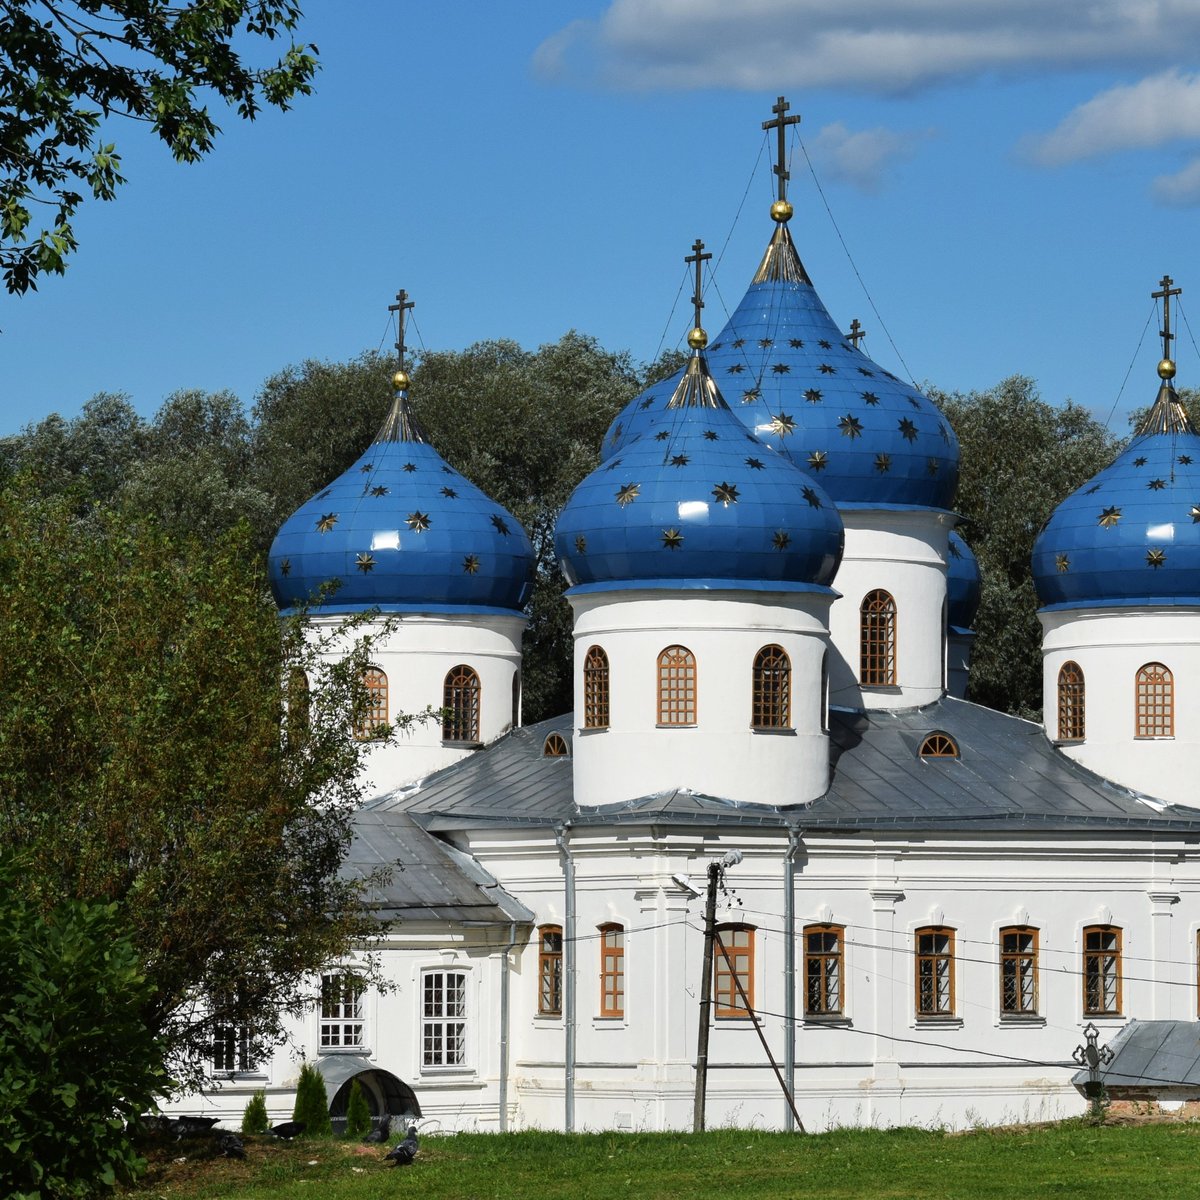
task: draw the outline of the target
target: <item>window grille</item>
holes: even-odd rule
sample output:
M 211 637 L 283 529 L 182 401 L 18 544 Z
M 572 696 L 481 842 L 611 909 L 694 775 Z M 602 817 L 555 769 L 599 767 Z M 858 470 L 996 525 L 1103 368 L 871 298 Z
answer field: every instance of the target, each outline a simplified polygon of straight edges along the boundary
M 920 747 L 918 753 L 921 758 L 936 757 L 959 758 L 959 750 L 957 742 L 949 735 L 939 731 L 930 734 L 925 738 Z
M 843 931 L 841 927 L 830 925 L 806 926 L 803 932 L 805 949 L 805 1011 L 807 1015 L 822 1016 L 840 1014 L 843 1009 L 842 985 L 843 975 Z
M 663 725 L 692 725 L 696 723 L 697 700 L 697 671 L 695 658 L 691 651 L 681 645 L 668 646 L 661 652 L 658 662 L 658 724 Z
M 543 747 L 543 757 L 566 757 L 569 753 L 568 746 L 562 735 L 556 732 L 552 732 L 546 737 Z
M 563 940 L 562 929 L 558 926 L 544 926 L 539 929 L 538 1014 L 558 1016 L 562 1015 L 562 974 Z
M 1154 662 L 1144 665 L 1136 675 L 1136 737 L 1174 737 L 1174 711 L 1173 678 L 1171 671 L 1163 664 Z
M 1058 720 L 1058 740 L 1063 741 L 1083 741 L 1085 736 L 1085 682 L 1082 670 L 1075 661 L 1068 661 L 1059 669 L 1057 682 Z
M 754 974 L 754 927 L 742 925 L 718 927 L 715 931 L 713 991 L 716 1017 L 747 1017 L 748 1012 L 735 982 L 735 974 L 750 1004 L 754 1002 L 753 978 Z M 721 952 L 722 943 L 729 957 Z
M 1007 1014 L 1033 1015 L 1038 1012 L 1038 963 L 1039 941 L 1038 930 L 1026 927 L 1013 927 L 1000 930 L 1001 1000 L 1001 1012 Z
M 768 645 L 759 650 L 754 660 L 752 682 L 752 724 L 754 728 L 789 728 L 791 723 L 790 698 L 791 669 L 789 656 L 779 645 Z
M 928 927 L 916 930 L 916 1010 L 918 1016 L 952 1016 L 954 1012 L 954 930 L 942 927 Z
M 467 1057 L 467 973 L 458 971 L 426 971 L 422 981 L 422 1065 L 427 1068 L 452 1067 L 465 1065 Z
M 606 653 L 599 645 L 593 645 L 587 651 L 584 662 L 584 727 L 590 729 L 606 729 L 609 725 L 609 661 Z
M 443 699 L 443 740 L 450 742 L 467 743 L 477 743 L 480 739 L 480 698 L 481 688 L 479 676 L 472 668 L 464 664 L 459 664 L 451 669 L 445 677 Z
M 363 679 L 366 695 L 360 718 L 355 727 L 355 737 L 359 740 L 370 740 L 380 736 L 388 720 L 388 683 L 386 673 L 375 667 L 369 667 L 364 671 Z
M 365 1043 L 364 1033 L 363 1000 L 365 988 L 362 981 L 352 976 L 336 975 L 323 975 L 322 979 L 320 1033 L 319 1045 L 324 1048 L 362 1047 Z
M 624 975 L 624 929 L 619 923 L 600 926 L 601 942 L 601 995 L 600 1016 L 605 1017 L 623 1017 L 625 988 Z
M 1121 1013 L 1121 929 L 1109 926 L 1091 926 L 1083 930 L 1084 952 L 1084 1015 L 1112 1015 Z
M 229 1023 L 218 1023 L 213 1027 L 212 1064 L 214 1072 L 248 1072 L 253 1070 L 254 1065 L 251 1054 L 249 1026 Z
M 896 682 L 896 603 L 886 590 L 878 589 L 867 594 L 861 605 L 860 683 L 865 686 L 894 686 Z

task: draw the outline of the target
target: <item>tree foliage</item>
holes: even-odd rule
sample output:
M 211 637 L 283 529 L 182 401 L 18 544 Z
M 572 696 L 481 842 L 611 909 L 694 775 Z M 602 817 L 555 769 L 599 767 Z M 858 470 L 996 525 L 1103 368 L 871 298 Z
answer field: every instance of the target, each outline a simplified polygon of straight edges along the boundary
M 296 0 L 196 0 L 182 5 L 170 0 L 4 0 L 0 10 L 0 265 L 9 292 L 22 293 L 35 286 L 41 273 L 62 273 L 77 242 L 71 222 L 86 193 L 99 200 L 112 200 L 122 180 L 120 154 L 106 138 L 115 117 L 149 125 L 178 162 L 196 162 L 211 150 L 219 129 L 208 107 L 214 101 L 234 110 L 241 119 L 253 120 L 264 104 L 286 110 L 295 96 L 309 93 L 317 67 L 315 48 L 292 40 L 302 14 Z M 244 57 L 268 41 L 282 44 L 283 53 L 264 65 L 249 64 Z M 49 214 L 45 227 L 33 215 L 38 209 Z
M 966 520 L 961 532 L 979 559 L 982 576 L 982 598 L 975 624 L 976 639 L 971 660 L 970 695 L 973 700 L 997 709 L 1036 718 L 1041 710 L 1041 632 L 1030 562 L 1034 539 L 1057 505 L 1071 492 L 1111 461 L 1120 443 L 1084 408 L 1070 401 L 1058 407 L 1043 402 L 1030 378 L 1014 375 L 987 391 L 963 393 L 927 389 L 954 427 L 961 449 L 961 471 L 956 507 Z
M 0 1194 L 18 1200 L 81 1198 L 133 1177 L 143 1164 L 130 1143 L 126 1125 L 151 1106 L 166 1084 L 163 1045 L 143 1019 L 149 986 L 116 905 L 60 899 L 46 906 L 34 905 L 25 897 L 23 883 L 30 865 L 0 859 L 0 975 L 5 981 L 5 1001 L 0 1011 Z

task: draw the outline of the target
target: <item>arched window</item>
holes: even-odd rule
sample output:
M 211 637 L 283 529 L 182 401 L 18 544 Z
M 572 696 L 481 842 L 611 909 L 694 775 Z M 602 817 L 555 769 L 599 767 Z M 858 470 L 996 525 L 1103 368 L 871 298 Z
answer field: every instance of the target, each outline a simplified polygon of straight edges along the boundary
M 829 652 L 827 648 L 822 655 L 821 678 L 821 696 L 822 730 L 828 733 L 830 729 L 830 685 Z
M 1173 678 L 1171 671 L 1161 663 L 1153 662 L 1143 666 L 1137 673 L 1135 689 L 1136 718 L 1135 727 L 1135 736 L 1143 738 L 1174 737 L 1174 711 Z
M 695 658 L 691 651 L 681 645 L 672 645 L 660 652 L 658 663 L 658 724 L 666 726 L 696 724 L 697 696 L 697 670 Z
M 867 594 L 861 605 L 860 683 L 865 686 L 894 686 L 896 682 L 896 604 L 891 594 L 880 588 Z
M 466 664 L 459 664 L 450 670 L 445 677 L 443 700 L 443 739 L 450 742 L 477 743 L 480 739 L 480 682 L 478 674 Z
M 1085 684 L 1083 670 L 1072 660 L 1063 664 L 1058 673 L 1057 682 L 1058 726 L 1058 741 L 1083 741 L 1085 736 Z
M 566 757 L 569 753 L 567 744 L 561 733 L 553 732 L 546 736 L 543 747 L 543 757 Z
M 940 731 L 935 731 L 925 738 L 918 750 L 919 757 L 926 758 L 932 757 L 949 758 L 959 758 L 959 748 L 952 736 Z
M 1120 928 L 1105 925 L 1086 927 L 1083 931 L 1084 957 L 1083 985 L 1084 989 L 1083 1002 L 1084 1015 L 1112 1015 L 1121 1013 L 1121 968 L 1122 932 Z
M 606 653 L 599 645 L 593 645 L 587 651 L 584 661 L 584 729 L 607 729 L 609 725 L 609 661 Z
M 562 974 L 563 940 L 562 927 L 555 925 L 546 925 L 539 928 L 538 991 L 538 1013 L 542 1015 L 562 1016 Z
M 805 991 L 805 1016 L 830 1016 L 840 1014 L 843 1009 L 842 983 L 843 975 L 843 929 L 839 926 L 825 924 L 806 926 L 803 931 L 805 951 L 804 969 Z
M 388 715 L 388 683 L 386 673 L 375 667 L 369 667 L 364 671 L 363 682 L 366 692 L 364 703 L 354 729 L 355 737 L 359 740 L 368 740 L 379 737 L 387 725 Z
M 619 924 L 611 923 L 599 926 L 601 957 L 601 996 L 600 1017 L 617 1018 L 624 1016 L 624 928 Z
M 921 928 L 915 931 L 916 970 L 916 1012 L 918 1017 L 953 1016 L 955 1010 L 954 977 L 954 932 L 952 928 L 938 926 Z
M 1038 1012 L 1038 929 L 1026 926 L 1004 928 L 999 931 L 1001 976 L 1001 1012 L 1010 1015 L 1032 1015 Z
M 790 700 L 790 660 L 783 648 L 777 645 L 769 645 L 762 648 L 755 657 L 753 665 L 752 694 L 752 726 L 757 729 L 778 728 L 789 728 L 791 723 Z
M 713 969 L 714 1011 L 716 1017 L 748 1017 L 747 1000 L 752 1007 L 754 1002 L 753 980 L 754 976 L 754 927 L 743 925 L 718 926 L 715 933 Z M 741 998 L 744 992 L 746 1002 Z

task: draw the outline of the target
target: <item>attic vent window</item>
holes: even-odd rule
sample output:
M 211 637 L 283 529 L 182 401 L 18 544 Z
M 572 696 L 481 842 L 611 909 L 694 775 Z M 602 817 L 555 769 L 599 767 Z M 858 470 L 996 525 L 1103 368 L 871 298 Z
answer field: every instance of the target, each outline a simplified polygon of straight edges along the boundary
M 556 732 L 551 732 L 544 741 L 543 751 L 543 757 L 566 757 L 569 753 L 567 744 L 562 735 Z
M 958 745 L 952 737 L 942 732 L 934 732 L 927 736 L 922 743 L 918 752 L 921 758 L 958 758 L 960 754 Z

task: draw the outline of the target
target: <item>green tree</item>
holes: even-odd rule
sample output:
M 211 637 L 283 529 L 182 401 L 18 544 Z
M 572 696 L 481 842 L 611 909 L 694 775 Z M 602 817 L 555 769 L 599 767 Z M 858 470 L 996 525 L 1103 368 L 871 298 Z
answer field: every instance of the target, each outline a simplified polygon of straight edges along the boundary
M 346 1124 L 346 1137 L 359 1139 L 365 1136 L 372 1127 L 371 1111 L 365 1095 L 357 1078 L 352 1081 L 347 1105 Z
M 0 265 L 9 292 L 22 293 L 35 286 L 41 273 L 62 273 L 77 242 L 71 222 L 86 193 L 110 201 L 123 181 L 116 145 L 102 140 L 116 117 L 150 125 L 178 162 L 196 162 L 210 152 L 219 129 L 207 107 L 213 100 L 233 109 L 240 118 L 253 120 L 264 104 L 286 110 L 295 96 L 309 93 L 317 67 L 315 48 L 292 40 L 302 14 L 296 0 L 196 0 L 184 5 L 170 0 L 6 0 L 0 10 Z M 245 57 L 266 42 L 286 43 L 281 56 L 261 66 L 248 63 Z M 48 226 L 39 230 L 32 213 L 40 207 L 52 213 Z
M 44 908 L 29 903 L 22 890 L 29 864 L 0 859 L 0 974 L 6 982 L 0 1016 L 0 1194 L 19 1200 L 82 1198 L 132 1178 L 144 1164 L 131 1146 L 127 1129 L 165 1087 L 164 1046 L 143 1021 L 148 986 L 117 905 L 61 899 Z
M 278 1034 L 282 1017 L 313 1002 L 311 974 L 374 929 L 351 884 L 337 877 L 359 795 L 361 751 L 348 719 L 366 703 L 361 677 L 370 649 L 365 640 L 343 661 L 326 660 L 321 642 L 308 643 L 302 617 L 281 626 L 245 527 L 215 536 L 174 538 L 152 523 L 104 508 L 79 521 L 66 498 L 42 498 L 16 486 L 0 494 L 0 840 L 21 850 L 31 867 L 20 883 L 27 899 L 50 912 L 62 896 L 117 902 L 150 987 L 139 1017 L 169 1047 L 173 1069 L 194 1081 L 210 1053 L 212 1023 L 249 1025 L 256 1051 Z M 308 678 L 306 724 L 284 724 L 285 681 L 302 673 Z
M 245 1107 L 241 1124 L 241 1132 L 248 1135 L 263 1134 L 268 1133 L 269 1123 L 264 1089 L 258 1089 L 253 1094 Z
M 980 561 L 983 595 L 975 624 L 977 638 L 972 652 L 970 694 L 973 700 L 997 709 L 1037 719 L 1041 710 L 1041 632 L 1030 562 L 1034 539 L 1056 506 L 1069 494 L 1112 460 L 1120 442 L 1084 408 L 1070 401 L 1058 407 L 1043 402 L 1030 378 L 1016 375 L 983 392 L 949 393 L 927 388 L 954 428 L 961 448 L 961 473 L 955 508 L 965 519 L 962 533 Z
M 293 1121 L 304 1123 L 304 1136 L 313 1137 L 332 1136 L 332 1128 L 326 1088 L 322 1077 L 315 1067 L 306 1061 L 301 1064 L 293 1113 Z

